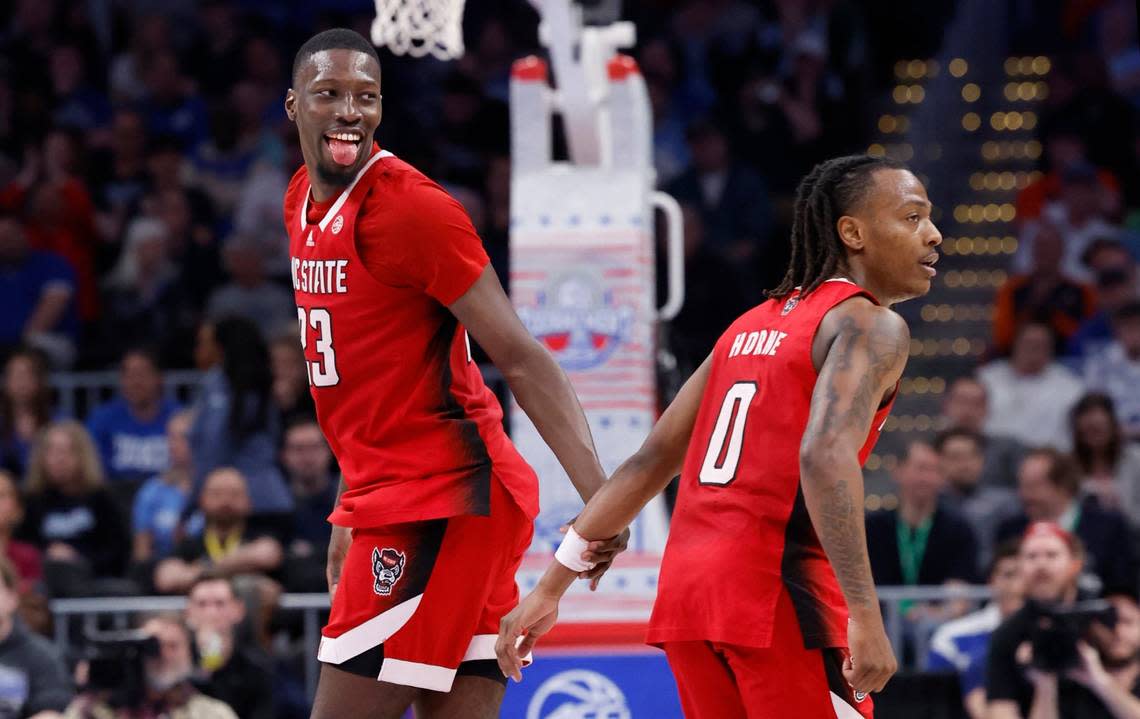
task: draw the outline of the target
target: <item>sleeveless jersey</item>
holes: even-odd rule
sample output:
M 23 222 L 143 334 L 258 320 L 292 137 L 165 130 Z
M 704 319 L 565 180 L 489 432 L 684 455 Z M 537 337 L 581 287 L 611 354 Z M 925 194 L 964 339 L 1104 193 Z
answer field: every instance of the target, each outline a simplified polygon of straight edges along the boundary
M 291 271 L 303 347 L 318 418 L 348 485 L 329 520 L 336 525 L 363 528 L 468 514 L 489 514 L 492 472 L 530 518 L 537 514 L 537 482 L 534 473 L 517 452 L 502 428 L 502 409 L 471 358 L 467 334 L 447 307 L 469 289 L 489 262 L 480 241 L 458 203 L 414 168 L 374 146 L 371 159 L 316 223 L 310 203 L 310 183 L 304 166 L 294 176 L 285 195 L 285 220 L 290 238 Z
M 809 518 L 800 487 L 799 448 L 808 421 L 811 396 L 818 376 L 810 352 L 821 319 L 836 305 L 854 296 L 874 297 L 850 281 L 835 279 L 827 281 L 804 299 L 794 293 L 785 299 L 767 301 L 740 316 L 715 344 L 708 379 L 684 462 L 679 492 L 661 569 L 658 594 L 647 635 L 650 643 L 702 640 L 765 648 L 770 646 L 777 599 L 782 590 L 790 594 L 807 648 L 846 646 L 847 609 L 842 592 Z M 869 454 L 894 401 L 876 412 L 869 436 L 858 457 L 861 465 Z

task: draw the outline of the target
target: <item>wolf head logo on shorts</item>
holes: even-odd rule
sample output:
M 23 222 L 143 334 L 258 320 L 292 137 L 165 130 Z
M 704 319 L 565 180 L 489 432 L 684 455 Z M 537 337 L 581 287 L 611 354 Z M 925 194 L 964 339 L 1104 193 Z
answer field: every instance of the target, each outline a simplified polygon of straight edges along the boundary
M 406 555 L 398 550 L 390 548 L 374 548 L 372 555 L 372 569 L 374 576 L 374 590 L 377 595 L 386 596 L 391 594 L 392 588 L 402 575 L 406 559 Z

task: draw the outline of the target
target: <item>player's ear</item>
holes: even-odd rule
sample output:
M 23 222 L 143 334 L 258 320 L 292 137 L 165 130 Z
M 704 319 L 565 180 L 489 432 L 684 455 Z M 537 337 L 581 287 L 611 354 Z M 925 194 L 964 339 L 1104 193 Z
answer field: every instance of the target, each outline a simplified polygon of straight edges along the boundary
M 296 122 L 296 95 L 293 89 L 289 87 L 284 103 L 285 111 L 288 118 L 291 122 Z
M 861 221 L 854 217 L 847 215 L 840 217 L 837 223 L 837 231 L 842 242 L 849 248 L 856 251 L 860 251 L 864 249 L 865 245 L 865 233 Z

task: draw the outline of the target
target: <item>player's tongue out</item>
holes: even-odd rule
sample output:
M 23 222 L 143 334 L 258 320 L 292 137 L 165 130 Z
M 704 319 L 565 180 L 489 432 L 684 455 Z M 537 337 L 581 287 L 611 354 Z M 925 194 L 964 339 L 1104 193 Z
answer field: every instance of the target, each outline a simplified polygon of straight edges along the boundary
M 328 145 L 330 149 L 333 159 L 338 164 L 344 166 L 348 166 L 353 164 L 357 157 L 358 148 L 360 143 L 342 140 L 334 138 L 327 138 Z

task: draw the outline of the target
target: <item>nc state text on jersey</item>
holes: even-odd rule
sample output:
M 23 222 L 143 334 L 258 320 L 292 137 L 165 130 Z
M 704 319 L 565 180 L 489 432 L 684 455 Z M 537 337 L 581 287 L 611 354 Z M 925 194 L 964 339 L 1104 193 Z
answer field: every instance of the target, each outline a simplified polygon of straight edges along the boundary
M 340 294 L 347 293 L 346 278 L 347 259 L 319 260 L 294 258 L 291 261 L 293 288 L 297 291 L 313 294 Z
M 774 356 L 782 340 L 786 337 L 787 333 L 774 330 L 759 330 L 761 331 L 743 332 L 736 335 L 731 346 L 728 356 L 730 358 L 740 355 L 759 355 Z

